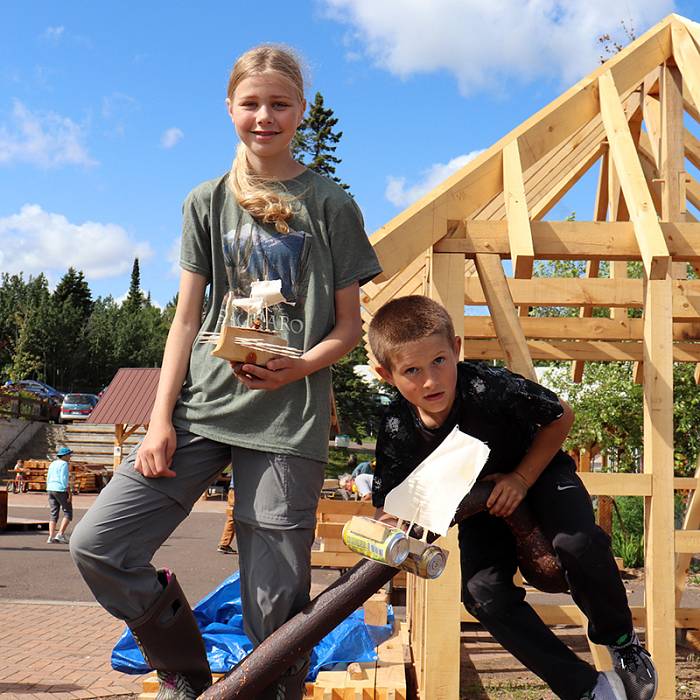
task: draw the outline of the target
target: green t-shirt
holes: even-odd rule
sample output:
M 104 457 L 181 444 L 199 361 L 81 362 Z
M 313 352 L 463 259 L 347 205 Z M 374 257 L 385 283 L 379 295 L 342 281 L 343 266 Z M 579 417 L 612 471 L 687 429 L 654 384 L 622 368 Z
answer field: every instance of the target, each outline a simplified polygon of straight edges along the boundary
M 183 269 L 205 276 L 209 283 L 208 301 L 200 333 L 217 331 L 225 294 L 231 289 L 237 298 L 250 296 L 251 281 L 282 279 L 282 292 L 287 302 L 270 307 L 270 328 L 286 339 L 290 346 L 306 351 L 323 339 L 334 328 L 334 292 L 358 281 L 361 285 L 382 271 L 364 230 L 362 216 L 353 199 L 336 184 L 308 169 L 299 176 L 283 184 L 297 199 L 288 234 L 277 233 L 273 225 L 262 224 L 240 207 L 227 184 L 228 176 L 202 183 L 189 194 L 184 204 L 180 264 Z M 211 356 L 212 345 L 199 342 L 199 333 L 192 347 L 189 370 L 173 415 L 173 423 L 194 433 L 224 443 L 257 450 L 296 455 L 322 461 L 327 459 L 330 412 L 330 371 L 328 367 L 274 391 L 250 390 L 235 379 L 228 361 Z M 237 307 L 235 320 L 240 326 L 247 316 Z

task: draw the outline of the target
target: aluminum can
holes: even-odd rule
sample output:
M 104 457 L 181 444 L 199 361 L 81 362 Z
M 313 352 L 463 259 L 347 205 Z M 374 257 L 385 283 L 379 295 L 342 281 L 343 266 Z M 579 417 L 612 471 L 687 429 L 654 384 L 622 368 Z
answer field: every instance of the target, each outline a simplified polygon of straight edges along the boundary
M 398 568 L 405 560 L 408 555 L 409 547 L 407 535 L 402 530 L 369 518 L 360 516 L 353 516 L 345 525 L 342 532 L 342 540 L 350 550 L 372 560 Z
M 434 579 L 440 576 L 445 568 L 447 560 L 447 552 L 441 548 L 435 545 L 429 545 L 421 552 L 410 551 L 408 556 L 401 565 L 401 569 L 425 579 Z

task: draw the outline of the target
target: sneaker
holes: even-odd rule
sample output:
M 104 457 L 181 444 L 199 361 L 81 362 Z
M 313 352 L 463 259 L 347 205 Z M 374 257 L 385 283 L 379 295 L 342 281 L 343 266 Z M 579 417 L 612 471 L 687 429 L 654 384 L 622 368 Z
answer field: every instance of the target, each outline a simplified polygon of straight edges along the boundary
M 633 632 L 620 639 L 617 643 L 608 647 L 614 663 L 615 670 L 622 680 L 629 700 L 652 700 L 656 696 L 658 683 L 658 675 L 649 653 L 640 643 L 637 634 Z
M 195 700 L 207 688 L 203 688 L 198 691 L 193 688 L 185 675 L 178 673 L 157 671 L 159 683 L 159 689 L 155 700 Z
M 54 538 L 54 542 L 65 544 L 69 543 L 68 537 L 67 539 L 64 534 L 58 533 Z
M 597 683 L 593 689 L 582 696 L 580 700 L 627 700 L 627 696 L 621 678 L 613 671 L 598 673 Z
M 47 544 L 51 544 L 55 542 L 54 538 L 53 538 L 50 536 L 49 536 L 46 541 Z
M 229 545 L 220 545 L 217 547 L 217 551 L 221 553 L 228 554 L 234 554 L 237 552 Z

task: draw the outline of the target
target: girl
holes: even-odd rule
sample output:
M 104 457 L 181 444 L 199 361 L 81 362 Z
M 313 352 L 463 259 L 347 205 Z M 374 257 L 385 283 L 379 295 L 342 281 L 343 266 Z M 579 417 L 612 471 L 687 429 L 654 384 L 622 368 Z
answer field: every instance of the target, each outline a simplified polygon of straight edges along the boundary
M 155 570 L 149 563 L 156 550 L 185 517 L 201 494 L 225 466 L 232 462 L 235 484 L 236 520 L 245 632 L 256 645 L 309 602 L 310 552 L 314 537 L 315 511 L 324 476 L 330 420 L 330 366 L 356 344 L 360 335 L 359 286 L 381 271 L 363 228 L 361 215 L 353 200 L 338 186 L 292 159 L 289 146 L 305 110 L 302 74 L 296 58 L 285 48 L 266 45 L 249 50 L 237 61 L 230 76 L 226 104 L 240 142 L 230 173 L 196 187 L 185 200 L 181 256 L 182 272 L 176 313 L 166 344 L 157 394 L 147 434 L 137 451 L 127 458 L 75 531 L 70 547 L 77 565 L 99 602 L 111 613 L 126 621 L 160 679 L 159 698 L 193 698 L 211 683 L 204 646 L 191 610 L 172 572 Z M 238 298 L 249 297 L 253 281 L 280 280 L 285 302 L 270 308 L 270 327 L 304 353 L 298 358 L 275 358 L 262 367 L 251 364 L 233 365 L 213 356 L 197 336 L 217 330 L 227 292 Z M 302 657 L 261 698 L 301 698 L 308 660 Z M 248 316 L 236 308 L 235 325 L 246 325 Z

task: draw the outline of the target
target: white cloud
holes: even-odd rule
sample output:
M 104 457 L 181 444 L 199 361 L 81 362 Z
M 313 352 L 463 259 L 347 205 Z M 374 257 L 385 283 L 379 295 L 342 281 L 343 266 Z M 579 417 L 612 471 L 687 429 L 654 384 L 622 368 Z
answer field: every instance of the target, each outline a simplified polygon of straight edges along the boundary
M 44 211 L 38 204 L 27 204 L 22 207 L 19 213 L 0 218 L 0 270 L 12 273 L 22 272 L 34 275 L 44 272 L 49 279 L 64 274 L 66 269 L 71 266 L 84 272 L 88 279 L 108 278 L 128 273 L 136 256 L 141 260 L 149 259 L 153 253 L 149 243 L 133 241 L 125 229 L 116 224 L 88 221 L 78 224 L 70 222 L 64 215 Z
M 174 147 L 184 136 L 183 131 L 176 127 L 172 127 L 163 132 L 161 139 L 161 147 L 165 149 L 169 149 Z
M 69 118 L 53 112 L 31 112 L 20 100 L 15 100 L 9 123 L 0 123 L 0 164 L 27 163 L 44 168 L 50 168 L 68 164 L 87 166 L 91 166 L 97 163 L 89 154 L 83 143 L 85 136 L 83 128 Z
M 403 79 L 415 74 L 446 70 L 456 77 L 461 92 L 465 94 L 484 87 L 500 88 L 512 77 L 525 82 L 542 77 L 553 77 L 569 84 L 596 67 L 601 52 L 596 38 L 605 32 L 617 36 L 622 44 L 628 43 L 620 25 L 623 20 L 639 34 L 674 10 L 674 0 L 580 0 L 429 0 L 395 0 L 391 3 L 372 0 L 323 0 L 332 18 L 347 23 L 354 29 L 356 42 L 378 65 Z
M 64 33 L 66 27 L 62 26 L 50 26 L 45 29 L 43 36 L 48 39 L 55 40 L 59 40 Z
M 447 163 L 436 163 L 432 165 L 422 173 L 422 178 L 419 182 L 407 187 L 405 177 L 388 176 L 385 193 L 385 198 L 398 207 L 404 207 L 414 202 L 483 152 L 482 150 L 476 150 L 469 153 L 455 157 Z

